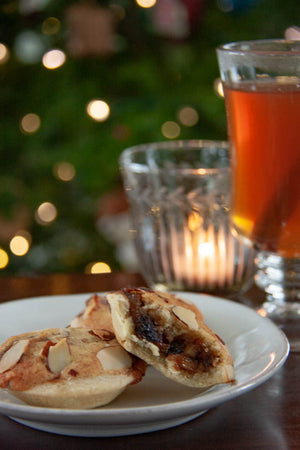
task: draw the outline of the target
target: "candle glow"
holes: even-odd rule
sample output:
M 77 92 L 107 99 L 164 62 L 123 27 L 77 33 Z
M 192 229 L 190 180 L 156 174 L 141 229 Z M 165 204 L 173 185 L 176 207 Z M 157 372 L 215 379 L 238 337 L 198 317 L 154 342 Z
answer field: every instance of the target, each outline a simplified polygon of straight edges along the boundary
M 202 216 L 194 210 L 190 214 L 187 220 L 187 225 L 183 231 L 183 238 L 184 246 L 180 248 L 178 244 L 178 239 L 171 239 L 174 269 L 176 279 L 184 284 L 211 290 L 233 284 L 234 272 L 234 236 L 227 233 L 223 226 L 216 227 L 212 222 L 204 229 Z

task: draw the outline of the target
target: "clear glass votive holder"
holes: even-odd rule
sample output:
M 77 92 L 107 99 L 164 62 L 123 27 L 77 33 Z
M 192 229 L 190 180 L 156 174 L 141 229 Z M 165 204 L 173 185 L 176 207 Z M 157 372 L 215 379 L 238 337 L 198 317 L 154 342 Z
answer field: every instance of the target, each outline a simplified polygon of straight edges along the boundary
M 230 179 L 228 142 L 199 140 L 175 141 L 138 145 L 124 150 L 120 158 L 120 165 L 126 192 L 129 200 L 135 244 L 141 273 L 151 288 L 161 290 L 195 291 L 221 293 L 233 293 L 245 287 L 253 274 L 254 250 L 239 239 L 231 224 L 229 210 Z

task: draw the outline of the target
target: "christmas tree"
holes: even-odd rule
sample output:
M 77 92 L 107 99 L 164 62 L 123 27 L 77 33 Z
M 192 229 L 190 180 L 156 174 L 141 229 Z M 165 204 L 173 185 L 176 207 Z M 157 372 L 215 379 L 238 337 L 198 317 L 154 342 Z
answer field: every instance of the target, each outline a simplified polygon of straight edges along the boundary
M 127 204 L 121 186 L 118 159 L 123 149 L 135 144 L 172 139 L 226 139 L 226 124 L 223 99 L 218 93 L 218 70 L 215 49 L 219 44 L 236 40 L 283 37 L 288 33 L 299 37 L 296 20 L 300 21 L 300 3 L 293 0 L 274 0 L 156 0 L 73 1 L 63 0 L 6 0 L 0 5 L 0 74 L 1 80 L 0 103 L 1 162 L 0 169 L 0 260 L 1 274 L 46 272 L 89 271 L 95 262 L 104 262 L 113 270 L 134 270 L 134 261 L 130 263 Z M 109 269 L 103 264 L 100 270 Z

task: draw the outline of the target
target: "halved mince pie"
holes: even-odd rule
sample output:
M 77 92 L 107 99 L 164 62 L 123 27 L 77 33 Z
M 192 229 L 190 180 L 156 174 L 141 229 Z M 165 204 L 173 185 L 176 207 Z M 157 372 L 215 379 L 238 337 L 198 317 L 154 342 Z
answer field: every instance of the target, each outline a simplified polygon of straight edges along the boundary
M 195 305 L 168 293 L 155 292 L 144 288 L 130 288 L 107 294 L 107 298 L 111 307 L 112 319 L 116 337 L 120 344 L 128 351 L 152 365 L 166 376 L 182 384 L 193 387 L 205 387 L 217 384 L 233 382 L 235 377 L 232 359 L 227 347 L 220 337 L 215 334 L 204 322 L 202 315 Z
M 11 337 L 0 347 L 0 388 L 6 388 L 18 398 L 31 405 L 59 408 L 83 409 L 96 407 L 109 403 L 121 393 L 128 385 L 138 383 L 142 378 L 145 372 L 146 364 L 138 358 L 125 351 L 114 338 L 104 338 L 95 330 L 90 330 L 82 328 L 55 328 L 23 334 Z

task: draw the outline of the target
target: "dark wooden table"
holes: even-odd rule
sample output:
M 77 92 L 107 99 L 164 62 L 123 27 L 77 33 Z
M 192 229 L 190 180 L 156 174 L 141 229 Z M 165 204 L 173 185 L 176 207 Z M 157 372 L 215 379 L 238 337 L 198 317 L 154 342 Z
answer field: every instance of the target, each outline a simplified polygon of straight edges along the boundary
M 271 379 L 250 392 L 210 410 L 206 414 L 183 425 L 162 431 L 132 436 L 111 438 L 82 438 L 57 435 L 35 430 L 19 424 L 0 414 L 0 450 L 13 449 L 65 449 L 95 449 L 99 450 L 136 449 L 150 450 L 213 449 L 270 449 L 275 450 L 300 449 L 300 353 L 291 353 L 285 364 Z M 145 284 L 139 275 L 118 273 L 102 275 L 56 275 L 33 277 L 20 277 L 0 278 L 0 302 L 41 295 L 64 294 L 102 291 L 118 289 L 127 285 L 140 286 Z M 262 300 L 262 296 L 253 286 L 238 301 L 258 303 Z

